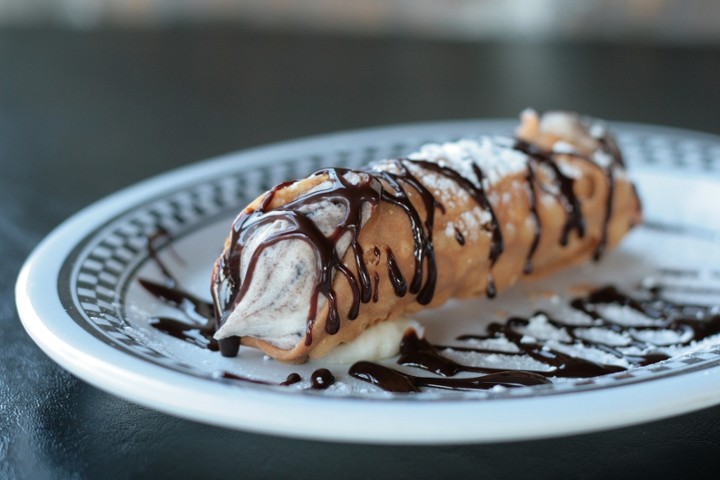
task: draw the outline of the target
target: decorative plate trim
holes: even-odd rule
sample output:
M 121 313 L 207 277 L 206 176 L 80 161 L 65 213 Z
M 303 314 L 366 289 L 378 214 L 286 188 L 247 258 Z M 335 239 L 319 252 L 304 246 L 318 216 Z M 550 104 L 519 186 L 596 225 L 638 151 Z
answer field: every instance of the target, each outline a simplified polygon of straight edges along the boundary
M 368 135 L 350 136 L 342 148 L 321 149 L 321 138 L 298 143 L 300 151 L 297 156 L 287 156 L 285 150 L 269 147 L 265 165 L 245 166 L 240 153 L 236 163 L 197 183 L 179 186 L 156 197 L 131 206 L 90 233 L 75 247 L 65 261 L 58 277 L 57 288 L 62 305 L 73 320 L 97 339 L 123 352 L 169 369 L 217 382 L 209 373 L 175 359 L 139 341 L 126 331 L 130 326 L 126 319 L 125 298 L 132 275 L 149 259 L 146 247 L 147 237 L 162 227 L 176 240 L 221 218 L 231 216 L 253 199 L 276 184 L 289 179 L 302 177 L 324 166 L 358 167 L 376 159 L 399 157 L 430 141 L 447 141 L 469 135 L 428 136 L 424 138 L 393 138 L 391 142 L 367 143 Z M 618 139 L 630 168 L 640 166 L 717 174 L 720 163 L 720 139 L 711 135 L 658 127 L 617 124 Z M 643 382 L 709 368 L 720 364 L 720 346 L 668 360 L 648 367 L 639 368 L 612 375 L 532 388 L 521 388 L 487 393 L 490 398 L 517 398 L 585 391 Z M 462 123 L 466 130 L 492 134 L 511 131 L 514 121 L 481 121 Z M 431 132 L 430 126 L 421 126 L 417 132 Z M 244 388 L 274 388 L 257 385 L 243 385 Z

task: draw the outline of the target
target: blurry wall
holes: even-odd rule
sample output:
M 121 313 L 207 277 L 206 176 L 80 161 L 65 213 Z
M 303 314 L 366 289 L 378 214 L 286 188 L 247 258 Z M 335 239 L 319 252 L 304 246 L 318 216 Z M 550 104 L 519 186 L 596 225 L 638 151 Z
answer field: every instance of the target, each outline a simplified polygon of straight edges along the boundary
M 493 40 L 600 39 L 610 41 L 634 41 L 660 43 L 689 43 L 720 44 L 720 0 L 142 0 L 0 0 L 0 25 L 53 24 L 78 28 L 92 28 L 110 25 L 141 26 L 159 26 L 205 22 L 214 23 L 235 23 L 270 29 L 326 31 L 367 35 L 385 35 L 442 38 L 458 40 Z

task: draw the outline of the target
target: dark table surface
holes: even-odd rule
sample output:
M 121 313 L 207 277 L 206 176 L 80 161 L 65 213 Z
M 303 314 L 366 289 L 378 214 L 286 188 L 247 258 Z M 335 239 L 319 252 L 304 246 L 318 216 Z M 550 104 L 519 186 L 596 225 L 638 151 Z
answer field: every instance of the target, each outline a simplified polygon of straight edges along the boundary
M 720 445 L 720 406 L 639 426 L 563 438 L 501 444 L 449 446 L 368 446 L 303 441 L 227 430 L 175 418 L 116 398 L 74 378 L 47 358 L 24 333 L 15 308 L 12 289 L 21 263 L 38 241 L 69 215 L 114 191 L 155 174 L 225 152 L 304 135 L 376 125 L 457 118 L 511 117 L 524 107 L 572 109 L 610 119 L 670 125 L 718 133 L 720 129 L 720 48 L 542 44 L 457 44 L 396 39 L 365 39 L 264 33 L 217 27 L 138 31 L 68 32 L 48 29 L 0 31 L 0 393 L 0 478 L 327 478 L 501 478 L 694 478 L 701 473 L 716 474 Z

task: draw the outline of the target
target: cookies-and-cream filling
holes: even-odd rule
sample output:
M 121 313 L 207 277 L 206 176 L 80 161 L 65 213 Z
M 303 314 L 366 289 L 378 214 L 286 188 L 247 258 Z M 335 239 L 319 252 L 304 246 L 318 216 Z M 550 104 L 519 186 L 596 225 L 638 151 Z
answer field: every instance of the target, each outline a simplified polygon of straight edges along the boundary
M 263 249 L 257 262 L 247 291 L 214 336 L 217 340 L 233 336 L 250 336 L 261 339 L 281 349 L 290 349 L 303 337 L 307 320 L 309 303 L 318 275 L 317 262 L 313 250 L 307 242 L 297 239 L 281 241 Z M 346 214 L 346 207 L 325 200 L 304 206 L 299 209 L 307 218 L 311 219 L 323 235 L 330 236 Z M 279 220 L 254 230 L 244 247 L 240 259 L 241 277 L 245 277 L 253 255 L 256 251 L 269 237 L 290 227 L 286 220 Z M 339 238 L 335 245 L 336 250 L 341 259 L 349 246 L 351 234 L 347 232 Z M 371 205 L 363 205 L 362 224 L 366 223 L 371 214 Z M 344 177 L 353 184 L 359 181 L 356 174 L 350 172 Z M 309 192 L 321 191 L 328 188 L 328 183 L 320 183 Z M 317 310 L 321 310 L 327 301 L 321 294 L 318 298 Z

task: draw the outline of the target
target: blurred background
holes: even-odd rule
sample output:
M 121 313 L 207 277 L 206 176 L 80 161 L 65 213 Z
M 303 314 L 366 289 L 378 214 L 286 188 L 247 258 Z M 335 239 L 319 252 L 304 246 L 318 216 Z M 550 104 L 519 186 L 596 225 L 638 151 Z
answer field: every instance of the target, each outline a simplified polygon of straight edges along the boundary
M 524 108 L 573 110 L 611 120 L 652 123 L 720 133 L 720 2 L 716 0 L 187 0 L 0 0 L 0 167 L 11 164 L 40 188 L 69 204 L 60 211 L 73 211 L 120 187 L 180 165 L 243 148 L 312 134 L 382 125 L 448 119 L 514 117 Z M 71 172 L 98 171 L 91 181 Z
M 103 194 L 169 168 L 246 147 L 318 133 L 389 124 L 464 118 L 514 117 L 524 108 L 573 110 L 612 120 L 641 122 L 720 132 L 720 1 L 714 0 L 31 0 L 0 0 L 0 163 L 45 164 L 44 174 L 32 180 L 58 195 L 75 188 L 71 209 L 76 209 Z M 82 177 L 70 175 L 63 184 L 50 181 L 71 171 L 87 171 L 101 164 L 105 172 L 88 185 Z M 128 168 L 137 158 L 141 166 Z
M 409 38 L 431 38 L 462 41 L 495 40 L 525 41 L 556 39 L 577 40 L 598 39 L 616 42 L 633 41 L 668 43 L 720 43 L 720 3 L 715 0 L 369 0 L 30 0 L 0 0 L 0 20 L 6 25 L 48 23 L 79 28 L 95 28 L 110 25 L 141 26 L 163 26 L 186 23 L 215 22 L 232 23 L 270 29 L 322 32 L 371 36 L 401 36 Z

